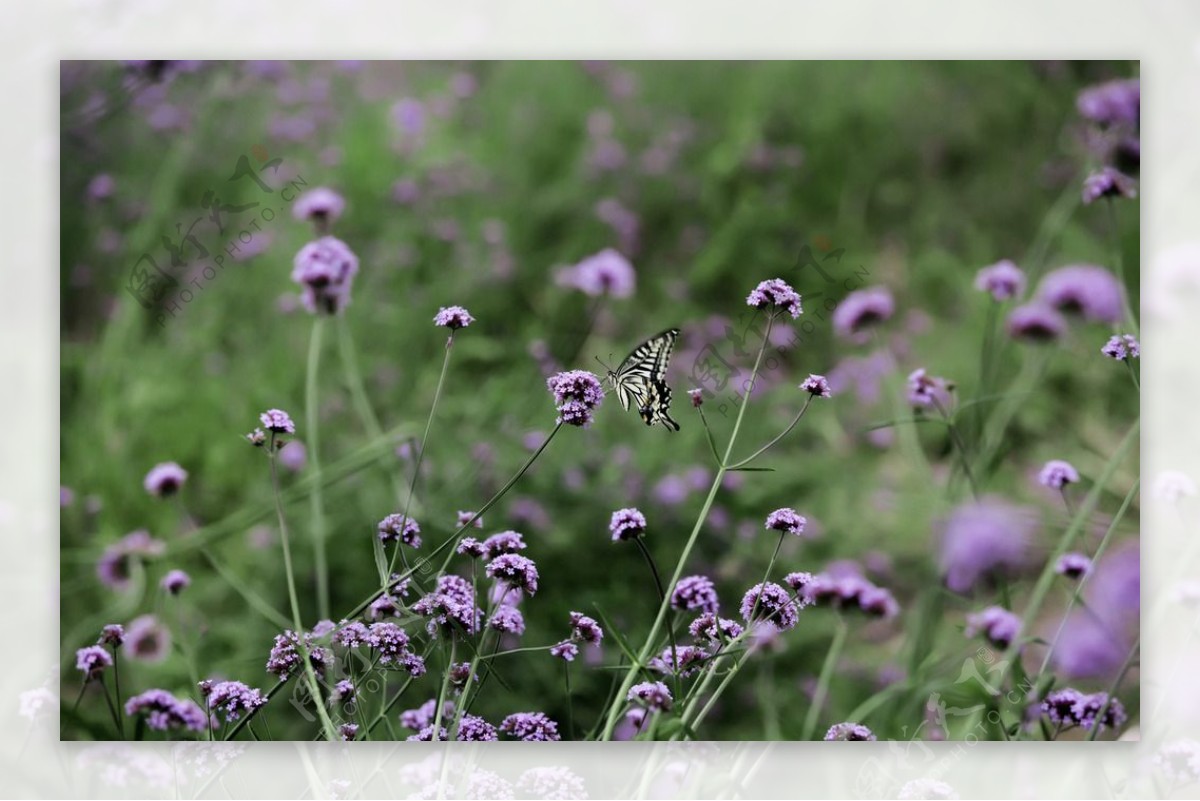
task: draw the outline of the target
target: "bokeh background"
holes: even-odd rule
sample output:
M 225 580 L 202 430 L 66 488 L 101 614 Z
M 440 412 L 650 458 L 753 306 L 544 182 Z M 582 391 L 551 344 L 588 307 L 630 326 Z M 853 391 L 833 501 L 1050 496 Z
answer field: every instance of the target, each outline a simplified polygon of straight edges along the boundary
M 789 421 L 801 399 L 793 387 L 810 371 L 838 377 L 838 391 L 763 461 L 775 472 L 742 474 L 720 497 L 688 570 L 713 574 L 728 607 L 760 576 L 774 544 L 760 522 L 776 506 L 797 507 L 821 536 L 784 544 L 783 568 L 818 571 L 835 560 L 856 559 L 901 600 L 901 618 L 855 632 L 829 703 L 832 723 L 898 676 L 912 683 L 870 721 L 881 738 L 911 738 L 934 688 L 950 693 L 975 645 L 962 637 L 963 618 L 978 602 L 937 591 L 936 524 L 964 497 L 944 431 L 917 427 L 932 474 L 896 448 L 888 376 L 869 361 L 876 346 L 835 340 L 825 305 L 845 296 L 800 257 L 843 251 L 834 272 L 892 290 L 899 310 L 882 337 L 897 355 L 896 377 L 921 366 L 956 380 L 962 399 L 975 392 L 988 299 L 971 286 L 978 268 L 1011 257 L 1034 276 L 1062 263 L 1111 261 L 1104 210 L 1078 206 L 1078 183 L 1097 161 L 1075 101 L 1085 85 L 1137 75 L 1133 63 L 185 63 L 136 80 L 122 63 L 62 64 L 61 280 L 62 550 L 62 698 L 78 693 L 72 655 L 103 625 L 154 612 L 189 639 L 202 672 L 266 685 L 265 658 L 278 627 L 253 611 L 247 593 L 287 609 L 265 465 L 241 438 L 265 407 L 302 412 L 310 321 L 289 278 L 293 256 L 312 234 L 282 203 L 212 280 L 180 270 L 204 286 L 181 309 L 143 308 L 127 290 L 131 270 L 143 252 L 170 263 L 161 239 L 191 224 L 212 254 L 224 250 L 245 229 L 229 221 L 218 236 L 201 201 L 208 190 L 237 205 L 263 198 L 248 181 L 229 183 L 239 159 L 281 162 L 267 180 L 333 187 L 348 203 L 333 232 L 358 253 L 362 266 L 344 322 L 377 415 L 390 436 L 379 459 L 360 458 L 370 438 L 354 408 L 334 334 L 325 343 L 321 387 L 322 462 L 347 466 L 326 491 L 334 612 L 349 609 L 374 588 L 373 524 L 397 507 L 388 469 L 404 469 L 433 397 L 446 337 L 430 322 L 439 305 L 467 305 L 479 322 L 459 334 L 413 511 L 434 543 L 452 531 L 456 510 L 475 508 L 518 467 L 555 419 L 544 374 L 618 358 L 645 337 L 673 324 L 684 330 L 671 375 L 681 433 L 648 429 L 609 398 L 592 429 L 563 431 L 516 490 L 485 517 L 487 531 L 521 529 L 542 572 L 542 590 L 526 604 L 527 645 L 563 638 L 567 611 L 601 606 L 635 643 L 653 618 L 656 591 L 636 553 L 613 545 L 605 528 L 610 510 L 636 504 L 652 519 L 647 545 L 670 571 L 713 471 L 703 433 L 685 395 L 697 357 L 707 345 L 738 366 L 747 292 L 761 279 L 783 276 L 807 298 L 801 338 L 751 402 L 743 443 L 764 442 Z M 1106 329 L 1074 328 L 1015 417 L 986 488 L 1038 511 L 1040 547 L 1047 551 L 1064 524 L 1060 501 L 1033 480 L 1044 460 L 1063 457 L 1094 477 L 1139 409 L 1127 375 L 1098 357 Z M 819 612 L 778 642 L 778 652 L 749 669 L 702 734 L 713 739 L 794 739 L 833 627 Z M 533 705 L 562 718 L 559 665 L 540 653 L 513 663 L 479 708 L 489 719 Z M 114 593 L 95 576 L 102 548 L 139 527 L 168 543 L 129 592 Z M 569 285 L 562 270 L 609 247 L 623 253 L 637 270 L 630 297 L 592 297 Z M 123 685 L 187 690 L 193 678 L 179 652 L 161 663 L 130 668 Z M 178 505 L 150 497 L 141 486 L 146 470 L 172 459 L 191 473 Z M 574 676 L 576 718 L 599 714 L 610 674 L 585 668 Z M 63 738 L 104 737 L 107 711 L 96 697 L 62 719 Z M 1134 205 L 1118 218 L 1131 299 L 1137 306 L 1138 220 Z M 1117 472 L 1093 527 L 1100 533 L 1138 474 L 1128 463 Z M 307 504 L 298 491 L 290 508 L 302 576 L 312 575 L 304 534 Z M 156 581 L 168 568 L 185 568 L 195 581 L 180 600 L 163 598 Z M 276 737 L 307 737 L 299 716 L 271 715 Z M 720 440 L 733 424 L 719 393 L 706 408 Z M 1001 373 L 1016 376 L 1029 353 L 1006 348 Z M 311 578 L 304 580 L 306 619 L 316 619 Z M 284 484 L 301 487 L 306 467 L 299 458 Z M 1136 514 L 1119 534 L 1136 540 Z

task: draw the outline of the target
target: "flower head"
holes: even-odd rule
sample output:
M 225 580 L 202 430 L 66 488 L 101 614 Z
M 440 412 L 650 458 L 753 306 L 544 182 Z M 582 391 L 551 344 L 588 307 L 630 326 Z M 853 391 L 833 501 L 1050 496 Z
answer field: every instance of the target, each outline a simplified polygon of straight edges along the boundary
M 125 637 L 124 627 L 119 624 L 108 624 L 103 627 L 97 644 L 107 645 L 115 647 L 119 647 L 123 644 Z
M 986 498 L 959 505 L 942 524 L 939 563 L 947 585 L 953 592 L 967 593 L 979 582 L 990 575 L 1014 573 L 1024 567 L 1038 520 L 1029 510 L 996 498 Z
M 519 712 L 507 716 L 500 725 L 499 730 L 518 740 L 525 741 L 557 741 L 561 739 L 558 730 L 557 723 L 541 712 Z
M 399 617 L 402 612 L 402 607 L 395 597 L 389 593 L 385 592 L 376 599 L 368 606 L 367 613 L 367 618 L 372 621 L 379 620 L 389 617 Z
M 703 403 L 703 390 L 699 388 L 695 388 L 688 391 L 689 397 L 694 408 L 699 408 Z
M 1066 485 L 1080 482 L 1080 476 L 1074 467 L 1068 462 L 1061 460 L 1050 460 L 1043 467 L 1039 473 L 1038 480 L 1039 484 L 1051 489 L 1060 490 Z
M 1006 301 L 1016 298 L 1024 291 L 1026 280 L 1024 272 L 1010 260 L 1003 260 L 984 268 L 977 273 L 975 281 L 975 288 L 981 291 L 987 292 L 997 301 Z
M 714 612 L 702 612 L 689 626 L 689 632 L 697 641 L 705 644 L 714 643 L 720 643 L 737 638 L 743 633 L 743 627 L 734 620 L 718 617 Z
M 833 312 L 832 321 L 835 333 L 844 338 L 854 339 L 871 326 L 885 321 L 891 318 L 895 310 L 895 303 L 891 292 L 886 287 L 878 286 L 855 291 L 846 296 Z
M 424 742 L 445 741 L 449 739 L 448 733 L 446 728 L 441 726 L 435 727 L 431 725 L 423 728 L 417 733 L 406 738 L 407 741 L 420 741 Z
M 142 558 L 160 556 L 165 552 L 166 546 L 163 541 L 153 538 L 146 530 L 135 530 L 106 548 L 97 563 L 96 568 L 97 574 L 102 583 L 115 590 L 123 590 L 129 587 L 132 576 L 133 562 Z
M 261 428 L 256 428 L 244 436 L 248 442 L 256 447 L 262 447 L 266 441 L 266 437 Z
M 295 434 L 295 425 L 287 412 L 277 409 L 270 409 L 260 415 L 260 420 L 264 428 L 271 432 L 278 433 Z
M 482 529 L 484 525 L 482 515 L 477 516 L 473 511 L 457 511 L 457 526 L 461 528 L 472 524 L 474 528 Z
M 171 638 L 169 630 L 152 615 L 142 615 L 130 622 L 126 629 L 126 639 L 123 647 L 126 655 L 133 659 L 150 663 L 164 662 L 170 651 Z
M 625 541 L 644 536 L 647 525 L 646 517 L 638 509 L 630 507 L 617 510 L 612 513 L 610 524 L 610 530 L 613 541 Z
M 378 523 L 377 529 L 379 540 L 385 544 L 393 542 L 399 542 L 415 549 L 421 547 L 420 527 L 415 520 L 400 513 L 395 513 L 389 515 Z
M 554 397 L 559 415 L 558 422 L 579 427 L 585 427 L 591 423 L 593 411 L 601 404 L 604 397 L 602 385 L 598 378 L 590 372 L 582 370 L 574 370 L 554 374 L 547 379 L 547 387 Z
M 125 705 L 125 712 L 129 717 L 145 716 L 146 725 L 155 730 L 162 731 L 173 729 L 180 729 L 194 731 L 204 731 L 208 725 L 208 720 L 202 709 L 194 702 L 188 699 L 179 699 L 169 692 L 161 689 L 151 689 L 129 698 Z
M 417 730 L 433 725 L 437 703 L 436 699 L 431 698 L 419 707 L 402 712 L 399 717 L 400 724 L 406 728 Z M 455 705 L 453 701 L 445 700 L 442 706 L 441 722 L 450 722 L 455 714 Z
M 366 625 L 359 621 L 343 622 L 333 634 L 334 642 L 346 648 L 352 649 L 369 644 L 369 635 Z
M 676 585 L 671 597 L 671 605 L 674 609 L 686 611 L 696 611 L 717 613 L 719 606 L 719 601 L 715 585 L 711 579 L 703 575 L 693 575 L 681 578 Z
M 356 686 L 348 679 L 342 679 L 336 683 L 330 697 L 332 702 L 344 702 L 354 700 L 357 694 Z
M 333 190 L 325 187 L 317 187 L 306 192 L 296 199 L 292 207 L 293 216 L 298 220 L 306 220 L 316 222 L 319 228 L 326 223 L 336 221 L 344 211 L 345 201 L 343 197 Z
M 266 664 L 267 672 L 274 674 L 283 682 L 301 671 L 302 660 L 300 639 L 294 631 L 288 630 L 276 636 Z M 318 676 L 322 676 L 333 661 L 333 657 L 329 650 L 315 645 L 310 634 L 304 633 L 303 649 L 308 651 L 309 662 Z
M 339 726 L 339 736 L 342 741 L 353 741 L 357 735 L 359 727 L 357 724 L 351 723 L 344 723 Z
M 144 480 L 144 486 L 147 492 L 158 497 L 165 497 L 173 494 L 184 484 L 188 475 L 186 471 L 175 462 L 168 462 L 155 465 L 148 473 Z
M 1040 282 L 1037 293 L 1038 300 L 1061 311 L 1080 314 L 1085 320 L 1113 324 L 1120 322 L 1123 316 L 1122 303 L 1122 290 L 1116 278 L 1105 268 L 1093 265 L 1082 264 L 1062 267 L 1047 274 Z
M 458 554 L 467 556 L 473 559 L 481 558 L 485 557 L 487 551 L 484 543 L 473 537 L 464 537 L 459 543 L 455 550 Z
M 626 298 L 633 294 L 636 284 L 636 273 L 628 259 L 614 249 L 608 248 L 584 259 L 574 266 L 561 269 L 555 274 L 558 285 L 576 289 L 592 296 L 608 295 L 617 298 Z
M 326 236 L 305 245 L 295 256 L 292 280 L 302 287 L 301 300 L 306 309 L 315 314 L 336 315 L 349 304 L 352 281 L 359 268 L 358 258 L 345 243 L 333 236 Z
M 785 507 L 772 512 L 766 517 L 765 529 L 800 536 L 804 533 L 807 522 L 806 518 L 798 514 L 795 510 Z
M 1113 335 L 1102 348 L 1101 352 L 1112 359 L 1120 361 L 1130 358 L 1140 358 L 1140 344 L 1136 337 L 1127 334 L 1123 335 Z
M 981 611 L 967 616 L 967 624 L 963 634 L 969 638 L 981 633 L 991 644 L 1000 649 L 1007 649 L 1012 642 L 1017 638 L 1021 627 L 1021 621 L 1020 617 L 1002 607 L 992 606 Z
M 161 581 L 162 588 L 173 595 L 178 595 L 186 588 L 190 585 L 191 581 L 190 577 L 185 571 L 177 569 L 173 569 L 164 576 Z
M 741 616 L 747 623 L 764 620 L 773 624 L 783 631 L 793 628 L 798 620 L 798 605 L 784 588 L 772 582 L 763 582 L 755 585 L 748 590 L 743 597 L 740 607 Z
M 663 682 L 657 681 L 653 682 L 644 682 L 633 685 L 627 695 L 627 700 L 638 703 L 652 711 L 669 711 L 673 704 L 673 698 L 667 686 Z
M 1078 726 L 1089 730 L 1098 725 L 1101 731 L 1105 728 L 1117 728 L 1125 722 L 1126 714 L 1123 705 L 1118 699 L 1109 697 L 1107 693 L 1101 692 L 1086 694 L 1072 688 L 1066 688 L 1050 692 L 1042 702 L 1041 709 L 1051 722 L 1059 726 Z
M 791 573 L 785 579 L 790 587 L 798 587 L 799 603 L 831 607 L 837 609 L 854 609 L 872 617 L 891 618 L 899 613 L 899 605 L 888 589 L 879 587 L 858 573 L 834 574 L 826 572 L 814 576 L 804 573 Z
M 210 681 L 200 682 L 202 693 L 205 697 L 208 709 L 214 713 L 223 713 L 225 720 L 230 722 L 239 720 L 243 714 L 249 713 L 266 704 L 267 700 L 260 690 L 252 688 L 239 681 L 225 681 L 214 683 Z
M 522 534 L 516 531 L 508 530 L 490 536 L 484 540 L 482 544 L 486 559 L 490 560 L 502 555 L 516 553 L 523 550 L 527 547 Z
M 799 389 L 810 394 L 814 397 L 829 398 L 832 394 L 831 388 L 828 380 L 822 375 L 811 374 L 799 385 Z
M 574 661 L 579 651 L 578 646 L 570 640 L 564 640 L 550 647 L 549 651 L 552 656 L 563 659 L 568 662 Z
M 1092 562 L 1090 558 L 1082 553 L 1073 552 L 1067 553 L 1060 557 L 1056 565 L 1055 572 L 1069 579 L 1076 580 L 1086 575 L 1092 570 Z
M 919 368 L 910 374 L 907 381 L 908 401 L 915 407 L 934 407 L 944 411 L 948 408 L 952 399 L 951 392 L 953 388 L 953 384 L 942 377 L 930 376 L 924 368 Z
M 538 587 L 538 573 L 535 563 L 529 558 L 515 554 L 503 554 L 490 561 L 486 569 L 487 576 L 510 586 L 519 588 L 530 596 L 536 594 Z
M 1052 342 L 1058 339 L 1066 332 L 1067 326 L 1065 318 L 1055 309 L 1041 302 L 1033 302 L 1016 308 L 1009 315 L 1006 322 L 1006 327 L 1011 337 L 1017 340 L 1035 344 Z
M 802 313 L 801 296 L 788 284 L 782 279 L 776 278 L 760 282 L 747 298 L 747 305 L 753 308 L 762 309 L 773 307 L 788 313 L 794 319 L 799 317 Z
M 456 737 L 457 741 L 494 741 L 498 740 L 497 728 L 481 717 L 470 714 L 464 714 L 461 719 Z
M 572 611 L 570 617 L 573 637 L 590 644 L 598 644 L 602 641 L 604 634 L 603 630 L 599 623 L 592 618 L 581 613 Z
M 394 666 L 407 670 L 412 676 L 418 677 L 426 672 L 423 659 L 411 650 L 409 637 L 399 625 L 391 622 L 382 621 L 373 623 L 368 627 L 367 643 L 378 654 L 380 663 L 386 666 Z
M 84 680 L 88 681 L 99 678 L 105 669 L 113 664 L 112 658 L 108 651 L 98 644 L 78 649 L 76 666 L 84 675 Z
M 1140 82 L 1138 78 L 1111 81 L 1088 87 L 1079 93 L 1076 104 L 1079 113 L 1085 118 L 1091 121 L 1108 125 L 1123 124 L 1135 125 L 1139 122 L 1140 106 Z
M 525 624 L 522 613 L 515 606 L 501 605 L 495 611 L 487 624 L 491 629 L 503 633 L 513 634 L 519 636 L 525 632 Z
M 707 653 L 700 647 L 679 645 L 675 647 L 668 645 L 658 656 L 651 659 L 649 663 L 649 667 L 661 673 L 668 674 L 676 674 L 681 677 L 687 677 L 698 671 L 708 657 Z
M 1137 196 L 1136 186 L 1133 180 L 1128 176 L 1111 167 L 1106 166 L 1097 172 L 1090 175 L 1084 180 L 1081 193 L 1083 205 L 1088 205 L 1103 197 L 1117 197 L 1132 198 Z
M 433 319 L 437 326 L 446 327 L 452 330 L 457 330 L 468 326 L 475 320 L 466 309 L 460 306 L 451 306 L 449 307 L 441 307 Z
M 852 722 L 843 722 L 831 726 L 824 736 L 823 740 L 830 741 L 876 741 L 876 735 L 867 727 L 861 724 Z

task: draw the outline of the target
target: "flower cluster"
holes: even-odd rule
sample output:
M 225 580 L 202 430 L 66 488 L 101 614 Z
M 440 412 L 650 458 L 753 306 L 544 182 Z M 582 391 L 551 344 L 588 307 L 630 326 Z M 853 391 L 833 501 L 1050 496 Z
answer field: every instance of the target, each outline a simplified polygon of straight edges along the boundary
M 989 293 L 995 301 L 1001 302 L 1014 299 L 1023 293 L 1026 283 L 1025 273 L 1015 264 L 1009 260 L 1003 260 L 980 270 L 977 274 L 975 280 L 975 288 L 981 291 Z
M 714 612 L 704 612 L 689 624 L 689 632 L 697 641 L 706 644 L 719 644 L 739 637 L 743 632 L 743 627 L 734 620 L 718 617 Z
M 400 626 L 391 622 L 381 621 L 372 623 L 368 628 L 366 643 L 378 656 L 380 665 L 391 666 L 405 670 L 414 677 L 419 677 L 426 672 L 424 660 L 411 650 L 409 637 Z
M 1055 569 L 1058 574 L 1070 579 L 1079 579 L 1088 574 L 1092 568 L 1092 561 L 1089 557 L 1081 553 L 1073 552 L 1065 554 L 1059 558 Z
M 739 610 L 742 617 L 746 622 L 767 621 L 783 631 L 793 628 L 797 624 L 800 605 L 781 585 L 771 582 L 765 582 L 754 585 L 744 594 Z
M 307 310 L 314 314 L 336 315 L 349 304 L 352 281 L 359 268 L 358 258 L 344 242 L 332 236 L 326 236 L 305 245 L 295 256 L 292 280 L 302 287 L 301 301 Z
M 458 631 L 473 633 L 478 631 L 483 613 L 476 604 L 473 589 L 470 583 L 458 576 L 452 575 L 444 575 L 438 579 L 435 589 L 412 605 L 411 611 L 428 619 L 427 630 L 432 636 L 440 631 L 446 634 L 452 634 Z
M 297 634 L 290 629 L 276 636 L 266 664 L 266 671 L 277 676 L 281 681 L 285 681 L 302 670 L 301 642 Z M 319 677 L 333 664 L 333 657 L 328 649 L 315 645 L 311 634 L 304 633 L 303 649 L 307 651 L 310 664 Z
M 747 305 L 753 308 L 760 309 L 771 307 L 784 311 L 794 319 L 799 317 L 802 313 L 801 296 L 791 286 L 781 279 L 776 278 L 760 282 L 747 298 Z
M 638 703 L 650 710 L 662 712 L 669 711 L 673 704 L 673 698 L 667 686 L 660 681 L 636 683 L 627 693 L 627 700 Z
M 518 712 L 505 717 L 499 728 L 500 731 L 518 740 L 525 741 L 557 741 L 561 739 L 556 722 L 541 712 Z
M 109 652 L 99 645 L 94 645 L 78 649 L 76 653 L 77 657 L 76 667 L 84 674 L 84 680 L 89 681 L 100 678 L 106 668 L 112 666 L 113 660 Z
M 325 187 L 317 187 L 306 192 L 298 197 L 292 207 L 293 216 L 298 220 L 315 222 L 319 230 L 324 230 L 325 224 L 336 221 L 344 211 L 345 201 L 343 197 L 333 190 Z
M 1050 489 L 1060 490 L 1068 484 L 1077 483 L 1081 480 L 1076 469 L 1068 462 L 1061 460 L 1051 460 L 1046 463 L 1038 474 L 1038 483 Z
M 208 725 L 208 720 L 203 710 L 194 702 L 189 699 L 180 699 L 164 689 L 150 689 L 128 699 L 125 705 L 125 714 L 131 717 L 144 716 L 148 727 L 158 731 L 167 731 L 173 729 L 181 729 L 191 731 L 204 731 Z
M 832 394 L 830 383 L 825 376 L 813 374 L 811 374 L 799 385 L 799 389 L 810 394 L 814 397 L 830 398 Z
M 385 544 L 393 542 L 399 542 L 415 549 L 421 547 L 420 527 L 416 520 L 399 513 L 394 513 L 388 515 L 378 523 L 377 529 L 379 540 Z
M 1137 338 L 1128 334 L 1123 335 L 1113 335 L 1100 350 L 1106 356 L 1118 361 L 1140 358 L 1140 344 Z
M 557 285 L 579 290 L 590 296 L 606 295 L 617 298 L 625 298 L 632 295 L 636 285 L 636 273 L 628 259 L 616 250 L 609 248 L 585 258 L 575 265 L 558 270 L 556 274 Z
M 295 427 L 294 423 L 286 411 L 275 409 L 270 409 L 260 415 L 260 420 L 264 428 L 271 432 L 278 433 L 295 434 Z
M 155 465 L 147 474 L 144 480 L 144 487 L 149 494 L 161 497 L 165 497 L 173 494 L 181 488 L 187 479 L 188 472 L 175 462 L 167 462 Z
M 1108 197 L 1117 197 L 1132 198 L 1137 196 L 1136 185 L 1132 179 L 1112 167 L 1105 166 L 1095 173 L 1088 176 L 1084 181 L 1081 193 L 1082 201 L 1084 205 L 1090 204 L 1101 198 Z
M 710 656 L 704 649 L 696 646 L 684 645 L 672 646 L 668 645 L 660 654 L 649 661 L 650 668 L 664 674 L 675 674 L 681 677 L 686 677 L 695 673 Z
M 833 311 L 832 322 L 835 333 L 844 338 L 856 340 L 860 337 L 872 326 L 890 319 L 895 311 L 895 301 L 890 291 L 885 287 L 872 287 L 852 292 L 843 299 Z
M 1127 718 L 1124 707 L 1118 699 L 1109 697 L 1107 693 L 1101 692 L 1086 694 L 1072 688 L 1066 688 L 1049 693 L 1041 704 L 1041 710 L 1051 722 L 1059 726 L 1078 726 L 1089 730 L 1098 725 L 1100 729 L 1121 727 Z
M 530 596 L 536 594 L 538 587 L 538 572 L 535 563 L 529 558 L 515 554 L 504 554 L 491 560 L 486 569 L 487 576 L 505 584 L 510 587 L 518 588 Z
M 999 649 L 1007 649 L 1012 642 L 1017 638 L 1021 628 L 1021 618 L 1010 611 L 998 606 L 991 606 L 981 611 L 967 616 L 967 624 L 963 634 L 969 638 L 982 633 L 987 641 Z
M 719 609 L 719 600 L 715 586 L 711 579 L 703 575 L 694 575 L 681 578 L 676 585 L 671 597 L 671 606 L 675 609 L 683 611 L 698 611 L 716 614 Z
M 166 547 L 165 543 L 152 537 L 145 529 L 132 532 L 106 548 L 97 563 L 96 569 L 99 579 L 107 586 L 116 590 L 123 590 L 129 587 L 132 576 L 132 567 L 135 560 L 156 557 L 165 553 Z
M 465 308 L 456 305 L 448 307 L 441 307 L 433 319 L 437 326 L 445 327 L 454 331 L 469 326 L 475 319 Z
M 869 616 L 888 619 L 896 616 L 899 611 L 899 604 L 887 589 L 879 587 L 864 577 L 856 574 L 834 575 L 824 573 L 813 576 L 803 573 L 792 573 L 787 578 L 787 583 L 795 589 L 802 601 L 819 606 L 827 606 L 837 609 L 852 609 L 860 611 Z
M 955 385 L 943 378 L 929 375 L 923 367 L 911 372 L 907 379 L 908 397 L 909 402 L 915 407 L 928 407 L 932 406 L 944 412 L 948 409 L 952 398 L 951 393 Z
M 492 535 L 485 539 L 482 544 L 484 558 L 489 561 L 505 554 L 513 554 L 526 549 L 527 546 L 521 533 L 509 530 Z
M 503 604 L 496 608 L 487 624 L 490 629 L 500 632 L 520 636 L 525 632 L 525 624 L 523 616 L 518 608 L 507 604 Z
M 554 374 L 547 379 L 547 387 L 554 397 L 557 407 L 559 423 L 582 427 L 586 427 L 591 423 L 593 413 L 600 405 L 605 395 L 599 379 L 590 372 L 582 370 L 573 370 Z
M 643 536 L 647 527 L 646 517 L 638 509 L 630 507 L 616 510 L 612 514 L 609 526 L 613 541 L 622 541 L 634 539 Z
M 214 682 L 206 680 L 199 683 L 200 690 L 210 711 L 223 713 L 227 722 L 237 721 L 244 714 L 249 714 L 266 704 L 267 700 L 260 690 L 251 688 L 239 681 L 230 681 Z
M 801 536 L 804 532 L 807 520 L 804 516 L 800 515 L 793 509 L 785 507 L 771 512 L 766 519 L 765 524 L 766 529 L 797 536 Z

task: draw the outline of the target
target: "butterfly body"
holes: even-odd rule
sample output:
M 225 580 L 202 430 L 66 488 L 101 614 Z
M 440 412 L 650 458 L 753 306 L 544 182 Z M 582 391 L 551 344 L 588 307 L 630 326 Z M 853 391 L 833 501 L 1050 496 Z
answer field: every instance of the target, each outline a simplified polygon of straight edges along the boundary
M 679 330 L 674 328 L 662 332 L 644 342 L 632 351 L 615 370 L 610 369 L 607 376 L 609 383 L 625 411 L 633 406 L 646 424 L 650 426 L 660 423 L 670 430 L 679 431 L 679 424 L 670 417 L 669 408 L 672 397 L 670 387 L 666 384 L 665 375 Z

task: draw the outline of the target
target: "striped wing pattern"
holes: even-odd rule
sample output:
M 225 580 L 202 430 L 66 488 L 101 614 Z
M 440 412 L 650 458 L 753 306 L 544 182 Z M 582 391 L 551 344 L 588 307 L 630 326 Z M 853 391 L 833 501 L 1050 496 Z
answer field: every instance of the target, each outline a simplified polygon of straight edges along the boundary
M 679 430 L 679 424 L 668 415 L 672 392 L 665 382 L 666 370 L 680 329 L 674 328 L 662 332 L 635 348 L 609 377 L 622 407 L 627 411 L 632 405 L 649 427 L 659 423 L 670 429 Z

